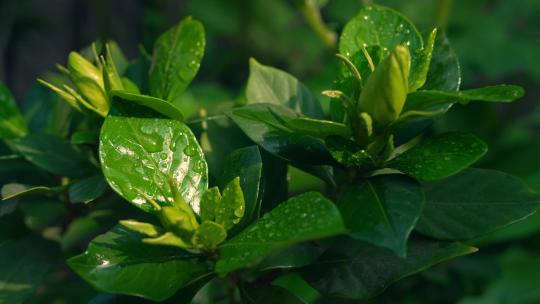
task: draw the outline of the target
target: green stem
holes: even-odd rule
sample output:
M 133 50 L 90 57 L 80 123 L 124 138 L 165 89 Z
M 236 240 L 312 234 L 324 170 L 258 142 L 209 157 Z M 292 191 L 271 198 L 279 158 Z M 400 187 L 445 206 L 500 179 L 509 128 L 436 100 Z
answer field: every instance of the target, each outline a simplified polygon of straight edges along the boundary
M 436 23 L 438 27 L 444 28 L 447 27 L 450 14 L 451 14 L 453 4 L 453 0 L 440 0 L 439 3 L 438 7 Z
M 327 27 L 323 20 L 318 6 L 315 0 L 304 0 L 300 6 L 300 9 L 306 21 L 323 42 L 325 46 L 332 50 L 336 49 L 337 45 L 337 34 L 333 31 Z

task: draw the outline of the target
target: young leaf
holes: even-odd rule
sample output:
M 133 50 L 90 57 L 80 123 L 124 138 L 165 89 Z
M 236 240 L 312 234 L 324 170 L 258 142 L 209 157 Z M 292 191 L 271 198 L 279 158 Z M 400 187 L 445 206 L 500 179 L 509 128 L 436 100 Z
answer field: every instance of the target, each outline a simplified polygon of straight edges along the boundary
M 433 49 L 432 57 L 426 81 L 423 87 L 426 90 L 435 90 L 449 92 L 455 92 L 459 90 L 461 82 L 461 70 L 457 56 L 452 48 L 445 32 L 443 31 L 438 31 L 435 41 Z
M 105 192 L 107 185 L 106 181 L 101 174 L 100 174 L 76 182 L 72 184 L 69 188 L 69 198 L 71 202 L 76 203 L 82 203 L 86 204 L 98 198 Z
M 437 35 L 437 27 L 430 32 L 427 40 L 424 45 L 423 49 L 419 51 L 417 58 L 417 65 L 413 71 L 412 69 L 409 79 L 409 91 L 413 92 L 420 88 L 425 84 L 430 66 L 436 39 Z
M 459 132 L 450 132 L 434 136 L 425 140 L 391 160 L 387 166 L 401 171 L 420 180 L 435 180 L 444 178 L 457 173 L 473 164 L 483 156 L 487 151 L 487 147 L 485 143 L 472 134 Z
M 145 236 L 118 224 L 111 230 L 97 237 L 90 243 L 86 252 L 77 256 L 70 258 L 67 262 L 70 267 L 86 281 L 97 289 L 105 292 L 139 296 L 155 301 L 162 301 L 174 295 L 177 290 L 206 275 L 210 272 L 205 263 L 200 263 L 197 257 L 191 254 L 173 247 L 149 245 L 141 242 Z
M 95 173 L 96 169 L 91 165 L 87 158 L 70 144 L 62 138 L 49 134 L 32 133 L 23 138 L 14 140 L 10 142 L 13 146 L 25 159 L 38 167 L 55 174 L 68 177 L 79 177 L 84 176 L 88 173 Z
M 245 209 L 244 216 L 234 229 L 241 229 L 245 224 L 250 223 L 259 216 L 260 206 L 262 200 L 263 190 L 262 177 L 263 179 L 263 165 L 261 156 L 257 146 L 250 146 L 236 150 L 229 154 L 225 162 L 222 175 L 217 182 L 223 190 L 236 176 L 240 177 L 240 183 L 244 198 L 245 204 Z
M 312 118 L 323 118 L 324 116 L 321 106 L 310 90 L 290 74 L 272 67 L 262 65 L 251 57 L 250 62 L 250 74 L 248 80 L 246 91 L 247 104 L 262 103 L 268 103 L 288 107 L 297 113 L 303 114 Z
M 346 24 L 340 37 L 339 52 L 349 58 L 353 58 L 355 65 L 360 66 L 369 59 L 363 53 L 363 49 L 375 46 L 379 46 L 383 50 L 382 58 L 384 58 L 399 45 L 407 45 L 413 55 L 423 47 L 422 37 L 412 23 L 405 17 L 393 9 L 375 5 L 371 5 L 364 8 L 352 19 Z M 413 56 L 412 66 L 412 70 L 416 70 L 416 61 Z
M 424 194 L 419 184 L 412 179 L 402 175 L 380 175 L 365 180 L 348 188 L 339 200 L 338 205 L 350 236 L 356 239 L 364 241 L 374 245 L 391 249 L 398 256 L 405 257 L 407 240 L 421 214 L 424 203 Z
M 245 210 L 245 206 L 244 197 L 240 183 L 240 178 L 236 177 L 227 185 L 223 191 L 223 194 L 215 210 L 215 222 L 223 226 L 225 230 L 229 230 L 241 220 L 244 215 Z
M 216 248 L 218 244 L 224 241 L 227 237 L 227 233 L 225 228 L 221 225 L 217 223 L 210 221 L 203 221 L 201 225 L 198 228 L 193 237 L 193 242 L 196 246 L 204 249 L 208 249 L 212 250 Z
M 212 187 L 207 190 L 201 197 L 200 210 L 200 214 L 201 220 L 206 221 L 215 221 L 215 213 L 218 205 L 222 197 L 218 187 Z
M 295 113 L 285 107 L 268 104 L 255 104 L 234 109 L 229 115 L 248 137 L 270 153 L 290 161 L 307 164 L 333 164 L 334 162 L 326 149 L 322 140 L 308 135 L 293 132 L 285 125 L 285 121 L 293 119 L 298 117 Z
M 26 123 L 20 113 L 14 98 L 7 86 L 2 82 L 0 80 L 0 139 L 13 139 L 23 137 L 27 134 L 28 130 Z
M 140 234 L 144 235 L 148 237 L 155 237 L 163 233 L 163 229 L 159 227 L 149 223 L 134 221 L 136 220 L 123 220 L 119 221 L 119 223 L 126 228 Z
M 197 73 L 204 53 L 205 43 L 205 35 L 203 25 L 198 21 L 189 17 L 184 19 L 178 24 L 160 36 L 157 40 L 154 46 L 153 60 L 150 72 L 150 90 L 152 96 L 170 101 L 181 95 Z
M 316 262 L 302 272 L 303 277 L 322 294 L 335 297 L 354 299 L 368 299 L 376 296 L 381 293 L 392 284 L 401 279 L 422 271 L 441 262 L 460 256 L 475 252 L 476 248 L 471 247 L 458 243 L 429 241 L 425 240 L 410 240 L 406 259 L 401 259 L 388 250 L 371 246 L 367 246 L 363 243 L 348 239 L 341 239 Z
M 176 204 L 173 189 L 177 189 L 184 200 L 198 213 L 200 197 L 207 187 L 207 167 L 203 153 L 194 135 L 186 125 L 179 121 L 164 119 L 132 118 L 109 116 L 105 120 L 102 128 L 100 142 L 100 158 L 104 174 L 110 186 L 124 198 L 146 212 L 154 209 L 146 198 L 150 198 L 159 204 L 164 206 Z
M 220 257 L 216 265 L 216 271 L 223 274 L 252 265 L 262 258 L 282 248 L 298 243 L 331 236 L 343 233 L 345 229 L 339 212 L 332 202 L 316 192 L 309 192 L 294 197 L 282 203 L 277 207 L 227 242 L 220 246 L 219 253 Z
M 424 188 L 426 196 L 426 204 L 416 229 L 427 236 L 443 240 L 468 240 L 483 235 L 527 217 L 536 212 L 540 207 L 540 196 L 532 191 L 519 179 L 507 174 L 496 171 L 470 168 L 461 173 L 440 181 L 425 183 Z
M 111 91 L 112 107 L 110 115 L 154 118 L 165 117 L 181 121 L 183 121 L 184 118 L 180 110 L 173 104 L 162 99 L 150 96 L 130 93 L 125 91 Z

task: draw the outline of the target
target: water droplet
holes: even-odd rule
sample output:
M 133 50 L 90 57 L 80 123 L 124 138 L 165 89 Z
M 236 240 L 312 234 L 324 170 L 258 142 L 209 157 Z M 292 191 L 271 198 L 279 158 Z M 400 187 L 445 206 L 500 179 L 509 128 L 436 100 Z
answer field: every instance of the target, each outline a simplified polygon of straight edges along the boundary
M 363 18 L 364 20 L 368 20 L 369 18 L 369 16 L 364 15 Z
M 187 145 L 184 150 L 183 153 L 189 156 L 195 156 L 197 152 L 197 150 L 195 146 L 193 145 Z

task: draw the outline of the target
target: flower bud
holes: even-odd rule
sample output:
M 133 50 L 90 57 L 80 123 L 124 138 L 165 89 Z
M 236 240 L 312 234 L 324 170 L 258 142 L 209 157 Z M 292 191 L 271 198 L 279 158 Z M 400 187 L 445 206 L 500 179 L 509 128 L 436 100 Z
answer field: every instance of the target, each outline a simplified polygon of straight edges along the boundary
M 80 92 L 84 99 L 93 106 L 100 112 L 108 113 L 108 99 L 105 92 L 103 77 L 102 71 L 76 52 L 70 52 L 68 59 L 68 69 L 70 73 L 69 75 L 71 80 Z
M 194 233 L 198 226 L 196 219 L 186 212 L 175 207 L 167 206 L 161 208 L 158 215 L 163 225 L 167 230 L 172 232 L 179 237 L 185 241 L 189 241 Z
M 358 112 L 366 112 L 373 118 L 373 122 L 376 128 L 384 128 L 396 120 L 401 113 L 408 93 L 408 80 L 410 69 L 410 62 L 411 62 L 409 50 L 406 46 L 399 45 L 379 64 L 369 78 L 361 93 L 358 105 Z

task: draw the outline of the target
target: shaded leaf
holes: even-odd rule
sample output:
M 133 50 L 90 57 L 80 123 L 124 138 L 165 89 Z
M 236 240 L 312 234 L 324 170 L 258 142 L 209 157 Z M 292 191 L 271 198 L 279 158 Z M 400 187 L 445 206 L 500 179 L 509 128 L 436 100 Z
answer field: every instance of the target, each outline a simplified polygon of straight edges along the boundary
M 164 117 L 183 121 L 183 116 L 180 110 L 173 104 L 162 99 L 150 96 L 131 93 L 124 91 L 111 91 L 112 103 L 112 107 L 110 115 L 115 115 L 124 116 L 157 118 Z
M 15 100 L 13 96 L 8 88 L 4 83 L 0 81 L 0 139 L 13 139 L 23 137 L 27 134 L 28 130 L 26 123 L 21 114 L 18 108 Z
M 100 197 L 106 190 L 107 184 L 103 176 L 101 174 L 86 178 L 78 181 L 72 184 L 69 188 L 69 200 L 73 203 L 88 203 Z

